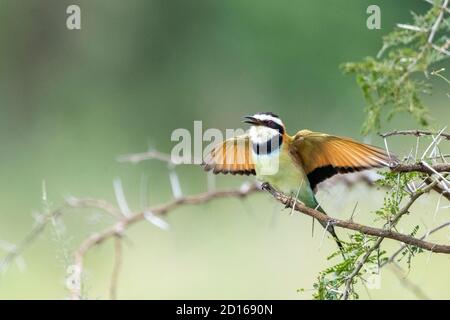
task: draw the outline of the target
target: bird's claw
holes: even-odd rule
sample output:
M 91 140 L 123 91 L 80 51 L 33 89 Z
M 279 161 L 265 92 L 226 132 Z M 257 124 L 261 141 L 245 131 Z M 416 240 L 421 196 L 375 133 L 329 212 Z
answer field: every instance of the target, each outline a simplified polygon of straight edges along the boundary
M 266 182 L 263 182 L 261 185 L 261 189 L 264 190 L 270 190 L 270 184 Z

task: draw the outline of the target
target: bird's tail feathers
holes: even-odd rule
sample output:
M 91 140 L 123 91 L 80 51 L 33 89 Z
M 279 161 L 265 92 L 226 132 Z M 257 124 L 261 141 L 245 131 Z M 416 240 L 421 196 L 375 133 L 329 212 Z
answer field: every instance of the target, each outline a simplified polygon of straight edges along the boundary
M 342 255 L 344 259 L 346 259 L 343 245 L 336 233 L 333 225 L 329 224 L 330 223 L 324 222 L 319 220 L 319 222 L 325 229 L 327 231 L 331 234 L 340 250 Z M 326 216 L 326 212 L 319 206 L 318 205 L 317 210 L 325 214 Z

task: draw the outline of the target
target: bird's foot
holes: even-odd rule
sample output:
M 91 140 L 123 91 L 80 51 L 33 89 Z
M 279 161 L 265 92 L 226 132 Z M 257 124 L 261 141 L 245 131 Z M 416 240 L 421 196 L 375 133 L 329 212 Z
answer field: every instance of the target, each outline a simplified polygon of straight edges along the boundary
M 261 185 L 261 189 L 264 190 L 269 190 L 270 188 L 270 184 L 266 182 L 263 182 Z

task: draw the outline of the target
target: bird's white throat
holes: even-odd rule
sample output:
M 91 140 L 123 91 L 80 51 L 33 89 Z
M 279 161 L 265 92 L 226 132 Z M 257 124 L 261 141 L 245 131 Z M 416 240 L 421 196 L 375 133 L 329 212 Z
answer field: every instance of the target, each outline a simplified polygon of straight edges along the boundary
M 274 137 L 279 136 L 279 132 L 277 130 L 263 126 L 251 126 L 249 131 L 249 135 L 250 139 L 253 144 L 262 144 L 267 143 L 267 142 L 272 140 Z

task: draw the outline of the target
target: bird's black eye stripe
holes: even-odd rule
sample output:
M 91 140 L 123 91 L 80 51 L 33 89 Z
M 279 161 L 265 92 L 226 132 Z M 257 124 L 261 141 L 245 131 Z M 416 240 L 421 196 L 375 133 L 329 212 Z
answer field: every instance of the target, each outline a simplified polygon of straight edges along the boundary
M 276 122 L 271 120 L 266 120 L 264 124 L 268 127 L 277 130 L 280 134 L 284 134 L 284 130 L 283 126 L 282 126 Z

